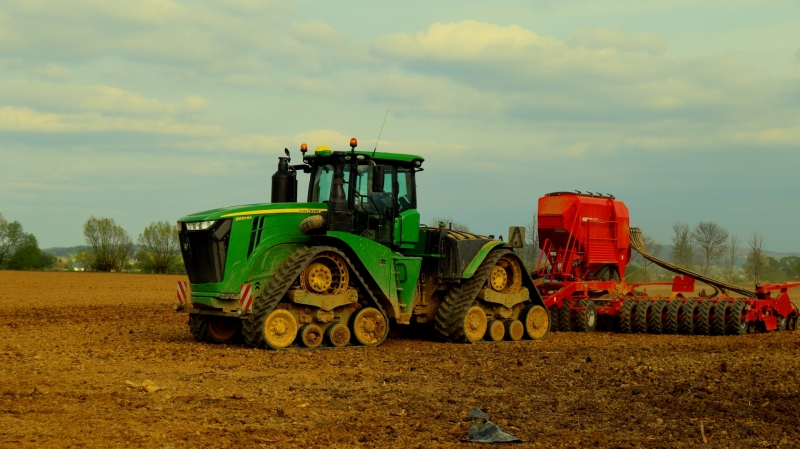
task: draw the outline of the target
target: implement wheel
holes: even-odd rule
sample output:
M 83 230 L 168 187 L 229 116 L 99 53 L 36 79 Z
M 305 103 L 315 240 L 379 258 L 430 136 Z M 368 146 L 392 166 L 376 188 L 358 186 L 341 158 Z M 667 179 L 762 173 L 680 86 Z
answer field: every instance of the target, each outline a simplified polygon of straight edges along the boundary
M 666 301 L 659 299 L 653 303 L 650 309 L 650 315 L 647 322 L 648 333 L 657 334 L 661 334 L 663 330 L 663 316 L 664 310 L 667 305 Z
M 365 346 L 371 346 L 380 343 L 386 337 L 388 330 L 388 324 L 385 317 L 378 309 L 371 307 L 367 307 L 358 310 L 354 315 L 351 323 L 353 336 L 358 343 Z
M 553 317 L 548 315 L 547 311 L 544 307 L 537 305 L 527 305 L 520 314 L 520 320 L 522 323 L 524 330 L 525 336 L 533 340 L 543 340 L 547 335 L 550 327 L 550 321 L 555 319 Z
M 662 334 L 677 334 L 679 330 L 679 321 L 678 317 L 682 304 L 681 300 L 673 299 L 666 305 L 666 311 L 662 325 Z
M 571 317 L 571 307 L 572 303 L 570 299 L 565 299 L 559 309 L 558 314 L 558 323 L 559 331 L 564 332 L 572 331 L 573 329 Z
M 559 310 L 556 305 L 553 305 L 548 308 L 550 319 L 550 327 L 549 332 L 558 332 L 559 328 L 559 320 L 558 322 Z
M 726 300 L 722 299 L 717 301 L 713 308 L 712 331 L 714 335 L 725 335 L 726 331 L 726 315 L 728 315 L 730 308 L 730 303 Z
M 642 300 L 637 303 L 635 310 L 634 323 L 634 331 L 637 333 L 647 333 L 647 316 L 652 306 L 652 302 L 646 300 Z
M 596 327 L 597 319 L 597 314 L 596 307 L 593 301 L 589 299 L 584 299 L 579 302 L 579 307 L 583 309 L 576 311 L 575 330 L 579 332 L 594 332 Z
M 209 341 L 216 343 L 228 343 L 237 339 L 241 334 L 241 320 L 237 318 L 231 318 L 211 316 L 207 317 L 208 335 Z
M 620 322 L 620 333 L 633 333 L 634 329 L 634 325 L 633 320 L 634 312 L 637 307 L 637 301 L 630 299 L 626 299 L 622 304 L 620 310 L 620 314 L 619 318 Z
M 698 304 L 696 300 L 686 300 L 681 308 L 680 328 L 679 330 L 681 334 L 690 335 L 694 333 L 694 315 L 696 311 Z
M 505 327 L 502 321 L 498 320 L 493 320 L 488 323 L 487 329 L 485 336 L 484 336 L 486 340 L 496 342 L 503 340 L 505 333 Z
M 273 349 L 280 349 L 285 348 L 292 344 L 297 337 L 298 329 L 298 322 L 292 313 L 285 309 L 274 309 L 266 319 L 264 323 L 263 334 L 266 344 Z
M 730 307 L 730 318 L 727 324 L 727 333 L 730 335 L 742 335 L 748 332 L 748 324 L 746 320 L 745 302 L 737 298 Z
M 330 251 L 326 251 L 315 255 L 308 263 L 302 271 L 300 275 L 300 279 L 303 290 L 316 294 L 327 295 L 339 294 L 346 291 L 349 281 L 349 273 L 345 260 L 338 254 Z
M 776 317 L 777 325 L 777 330 L 780 331 L 786 331 L 787 329 L 787 318 L 779 315 Z
M 697 317 L 694 324 L 694 335 L 711 335 L 711 321 L 710 316 L 713 303 L 709 300 L 704 300 L 696 307 L 696 315 Z

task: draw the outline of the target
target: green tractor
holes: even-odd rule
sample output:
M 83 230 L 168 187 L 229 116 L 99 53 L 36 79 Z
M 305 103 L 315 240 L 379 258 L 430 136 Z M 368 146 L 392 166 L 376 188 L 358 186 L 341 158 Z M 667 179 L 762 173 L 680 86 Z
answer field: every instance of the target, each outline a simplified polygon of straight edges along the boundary
M 540 340 L 548 334 L 550 318 L 541 297 L 511 245 L 497 239 L 450 230 L 441 222 L 438 227 L 420 226 L 415 179 L 425 159 L 412 155 L 355 151 L 357 140 L 351 139 L 350 151 L 332 151 L 323 145 L 310 155 L 302 144 L 303 164 L 292 166 L 288 149 L 272 179 L 272 203 L 222 208 L 188 215 L 178 221 L 181 250 L 190 284 L 179 283 L 176 311 L 188 312 L 190 332 L 199 340 L 220 343 L 243 341 L 258 348 L 378 346 L 388 337 L 390 327 L 417 324 L 431 326 L 443 340 L 457 342 Z M 297 203 L 297 171 L 310 174 L 307 203 Z M 511 228 L 516 246 L 521 246 L 520 228 Z

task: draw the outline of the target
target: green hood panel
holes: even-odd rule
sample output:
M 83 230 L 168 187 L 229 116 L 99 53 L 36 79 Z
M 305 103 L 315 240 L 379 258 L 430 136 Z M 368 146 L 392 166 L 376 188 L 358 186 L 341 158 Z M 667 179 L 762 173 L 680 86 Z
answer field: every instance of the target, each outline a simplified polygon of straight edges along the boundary
M 256 204 L 232 206 L 204 211 L 190 214 L 180 218 L 178 222 L 189 222 L 215 220 L 224 218 L 239 217 L 249 217 L 258 215 L 273 214 L 317 214 L 327 210 L 327 204 L 321 203 L 258 203 Z

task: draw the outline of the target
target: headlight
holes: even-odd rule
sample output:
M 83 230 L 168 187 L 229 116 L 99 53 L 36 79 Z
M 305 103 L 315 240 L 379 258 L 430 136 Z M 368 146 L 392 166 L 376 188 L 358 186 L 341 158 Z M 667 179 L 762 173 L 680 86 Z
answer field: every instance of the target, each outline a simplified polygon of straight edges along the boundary
M 211 221 L 193 222 L 189 222 L 185 223 L 188 230 L 191 231 L 195 231 L 204 230 L 212 226 L 215 222 L 217 221 L 213 220 Z

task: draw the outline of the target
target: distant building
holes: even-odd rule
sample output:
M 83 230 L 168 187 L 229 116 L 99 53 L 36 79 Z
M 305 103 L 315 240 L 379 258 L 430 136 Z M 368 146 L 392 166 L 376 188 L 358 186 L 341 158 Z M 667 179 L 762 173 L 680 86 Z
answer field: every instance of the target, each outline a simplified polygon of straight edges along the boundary
M 72 264 L 72 267 L 73 271 L 78 271 L 82 272 L 86 270 L 86 267 L 84 263 L 78 262 L 76 262 Z

